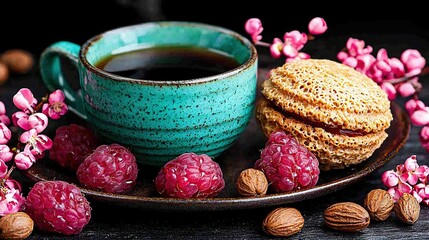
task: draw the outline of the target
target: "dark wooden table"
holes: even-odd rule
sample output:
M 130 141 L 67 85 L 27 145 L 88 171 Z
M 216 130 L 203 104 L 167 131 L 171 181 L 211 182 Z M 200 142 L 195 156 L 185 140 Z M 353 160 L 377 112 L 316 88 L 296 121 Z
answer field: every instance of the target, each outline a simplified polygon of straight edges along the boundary
M 274 210 L 273 206 L 254 209 L 200 212 L 193 212 L 146 210 L 109 205 L 101 202 L 91 202 L 92 209 L 92 218 L 90 222 L 79 235 L 69 237 L 73 239 L 232 239 L 267 239 L 272 238 L 263 232 L 261 226 L 263 220 L 270 210 Z M 385 171 L 394 168 L 397 164 L 402 163 L 412 154 L 416 154 L 419 164 L 429 164 L 429 154 L 419 145 L 418 134 L 420 128 L 412 127 L 408 141 L 400 151 L 385 165 L 357 183 L 328 195 L 296 203 L 280 205 L 294 207 L 301 211 L 305 219 L 305 225 L 301 232 L 291 237 L 291 239 L 404 239 L 427 239 L 429 228 L 429 207 L 422 204 L 420 218 L 412 227 L 400 223 L 393 214 L 387 221 L 376 223 L 371 223 L 368 228 L 358 233 L 341 233 L 327 229 L 323 224 L 323 211 L 331 204 L 344 201 L 350 201 L 362 204 L 365 195 L 371 190 L 377 188 L 385 188 L 381 182 L 381 174 Z M 421 53 L 428 58 L 429 46 L 428 40 L 422 39 L 413 34 L 406 36 L 384 36 L 383 40 L 371 35 L 361 35 L 362 38 L 368 37 L 367 43 L 372 41 L 374 48 L 382 46 L 388 48 L 392 55 L 399 57 L 399 53 L 415 44 L 422 47 Z M 0 87 L 0 100 L 8 102 L 20 87 L 29 87 L 39 96 L 44 93 L 45 89 L 41 81 L 39 72 L 36 67 L 30 74 L 20 76 L 15 74 L 5 85 Z M 341 48 L 337 46 L 330 48 L 330 43 L 340 41 L 344 44 L 345 37 L 339 39 L 326 37 L 320 44 L 329 50 L 321 50 L 314 55 L 334 59 L 333 51 Z M 41 232 L 36 229 L 29 239 L 63 239 L 64 236 Z M 261 50 L 260 68 L 267 68 L 279 63 L 270 61 L 266 51 Z M 25 194 L 33 183 L 18 171 L 14 171 L 13 176 L 23 183 Z M 429 104 L 428 77 L 420 79 L 424 86 L 424 90 L 421 95 L 422 99 Z M 396 101 L 403 107 L 404 99 L 398 98 Z

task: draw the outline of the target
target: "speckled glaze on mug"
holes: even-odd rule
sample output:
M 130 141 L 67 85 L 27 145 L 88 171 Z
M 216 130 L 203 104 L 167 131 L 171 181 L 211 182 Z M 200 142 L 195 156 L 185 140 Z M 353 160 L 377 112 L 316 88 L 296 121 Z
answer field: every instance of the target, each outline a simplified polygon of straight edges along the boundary
M 253 45 L 244 37 L 227 29 L 200 23 L 184 22 L 152 22 L 138 25 L 123 27 L 100 34 L 87 41 L 82 47 L 71 42 L 57 42 L 47 48 L 41 55 L 40 64 L 42 78 L 49 90 L 62 89 L 66 94 L 66 100 L 71 110 L 88 121 L 97 134 L 107 142 L 115 142 L 130 148 L 140 163 L 159 166 L 185 152 L 205 153 L 214 158 L 233 144 L 246 127 L 253 112 L 256 95 L 257 73 L 257 52 Z M 222 52 L 234 57 L 241 65 L 233 70 L 218 75 L 190 80 L 164 81 L 138 80 L 115 75 L 94 67 L 95 63 L 112 54 L 132 49 L 156 46 L 166 45 L 199 46 Z M 62 74 L 60 57 L 69 58 L 79 69 L 80 89 L 76 92 Z

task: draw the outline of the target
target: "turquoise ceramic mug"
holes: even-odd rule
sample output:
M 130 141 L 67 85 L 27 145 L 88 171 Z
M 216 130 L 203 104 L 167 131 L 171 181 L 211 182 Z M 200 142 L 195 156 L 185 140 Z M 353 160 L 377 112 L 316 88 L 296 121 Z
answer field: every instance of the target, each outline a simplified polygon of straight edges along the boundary
M 253 45 L 243 36 L 225 28 L 200 23 L 184 22 L 152 22 L 115 29 L 95 36 L 81 46 L 68 42 L 57 42 L 46 48 L 40 59 L 40 64 L 42 79 L 49 90 L 60 89 L 64 90 L 69 109 L 89 122 L 96 134 L 107 142 L 116 142 L 129 148 L 136 156 L 139 163 L 160 166 L 184 152 L 204 153 L 214 158 L 230 147 L 245 129 L 253 112 L 256 95 L 257 73 L 257 52 Z M 212 75 L 187 79 L 164 80 L 140 79 L 113 73 L 100 68 L 97 64 L 115 53 L 148 48 L 173 46 L 201 48 L 230 57 L 237 62 L 237 67 Z M 61 66 L 61 58 L 69 58 L 79 72 L 80 89 L 75 90 L 63 74 Z M 165 71 L 175 75 L 175 70 Z

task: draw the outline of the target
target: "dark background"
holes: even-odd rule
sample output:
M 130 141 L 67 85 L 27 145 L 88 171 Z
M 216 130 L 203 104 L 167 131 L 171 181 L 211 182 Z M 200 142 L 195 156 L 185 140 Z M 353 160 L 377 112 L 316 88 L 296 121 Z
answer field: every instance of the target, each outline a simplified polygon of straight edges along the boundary
M 22 48 L 30 50 L 36 54 L 55 41 L 66 40 L 81 44 L 94 35 L 121 26 L 159 20 L 197 21 L 226 27 L 244 34 L 244 23 L 248 18 L 257 17 L 261 19 L 264 25 L 263 40 L 271 42 L 273 37 L 282 37 L 285 31 L 298 30 L 306 33 L 309 20 L 317 16 L 324 17 L 328 24 L 328 32 L 320 38 L 348 36 L 366 34 L 375 38 L 369 43 L 376 45 L 380 43 L 375 36 L 385 33 L 407 34 L 411 33 L 422 39 L 429 39 L 428 23 L 426 9 L 416 4 L 407 3 L 383 5 L 377 8 L 369 1 L 344 1 L 341 5 L 328 3 L 324 1 L 313 3 L 305 1 L 257 1 L 229 0 L 205 1 L 143 0 L 109 0 L 99 1 L 75 0 L 73 1 L 2 1 L 0 18 L 1 22 L 0 51 L 11 48 Z M 339 44 L 344 45 L 345 41 L 341 38 Z M 416 48 L 422 47 L 417 44 Z

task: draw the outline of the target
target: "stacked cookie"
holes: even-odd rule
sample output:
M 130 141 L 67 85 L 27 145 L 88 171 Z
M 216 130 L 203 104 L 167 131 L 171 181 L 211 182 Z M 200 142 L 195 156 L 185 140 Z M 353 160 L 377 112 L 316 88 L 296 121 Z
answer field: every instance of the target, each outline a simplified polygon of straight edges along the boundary
M 262 93 L 264 97 L 257 103 L 256 116 L 264 132 L 267 136 L 272 132 L 280 129 L 291 134 L 317 156 L 322 170 L 339 169 L 360 163 L 370 157 L 376 149 L 380 147 L 383 142 L 387 137 L 386 129 L 390 126 L 392 115 L 390 108 L 390 102 L 382 89 L 371 79 L 354 69 L 334 61 L 322 59 L 310 59 L 308 60 L 297 60 L 272 70 L 269 78 L 264 81 Z

